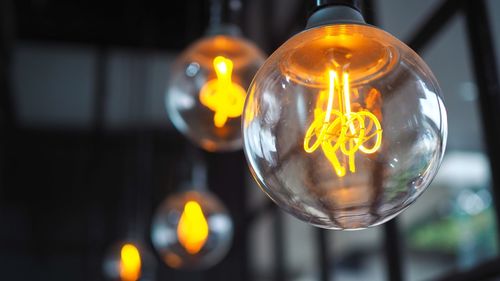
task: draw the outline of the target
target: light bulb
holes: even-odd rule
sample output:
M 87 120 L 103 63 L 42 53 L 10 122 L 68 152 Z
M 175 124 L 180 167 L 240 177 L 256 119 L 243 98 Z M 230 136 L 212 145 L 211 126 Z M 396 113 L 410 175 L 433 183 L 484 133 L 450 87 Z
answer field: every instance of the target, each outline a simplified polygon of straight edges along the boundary
M 264 61 L 264 57 L 261 51 L 251 43 L 237 36 L 223 35 L 216 35 L 206 37 L 194 43 L 177 59 L 171 70 L 166 97 L 166 105 L 169 116 L 174 126 L 196 144 L 209 151 L 229 151 L 241 148 L 241 117 L 246 95 L 246 90 L 256 72 Z
M 223 258 L 229 249 L 232 240 L 233 228 L 231 218 L 220 201 L 213 195 L 207 192 L 189 191 L 170 196 L 161 204 L 153 220 L 151 236 L 154 247 L 164 262 L 169 266 L 173 268 L 198 269 L 210 267 Z
M 119 243 L 115 245 L 109 250 L 105 260 L 103 269 L 106 276 L 109 280 L 132 281 L 137 281 L 141 276 L 143 264 L 140 250 L 136 243 L 128 242 L 123 243 Z
M 244 149 L 252 174 L 264 192 L 286 211 L 298 218 L 319 227 L 334 229 L 360 229 L 380 224 L 394 217 L 408 207 L 428 186 L 438 170 L 446 145 L 447 126 L 446 113 L 438 83 L 430 70 L 420 57 L 407 46 L 389 34 L 375 27 L 350 21 L 323 25 L 318 24 L 294 36 L 273 53 L 258 72 L 249 89 L 243 116 Z
M 179 242 L 189 254 L 194 254 L 198 253 L 205 243 L 207 239 L 209 231 L 207 221 L 199 204 L 195 201 L 188 201 L 184 206 L 184 208 L 179 220 L 177 228 L 177 233 L 179 240 Z
M 121 250 L 120 257 L 121 255 L 120 264 L 120 276 L 121 280 L 126 281 L 134 281 L 139 279 L 141 270 L 141 259 L 139 251 L 133 244 L 125 244 Z

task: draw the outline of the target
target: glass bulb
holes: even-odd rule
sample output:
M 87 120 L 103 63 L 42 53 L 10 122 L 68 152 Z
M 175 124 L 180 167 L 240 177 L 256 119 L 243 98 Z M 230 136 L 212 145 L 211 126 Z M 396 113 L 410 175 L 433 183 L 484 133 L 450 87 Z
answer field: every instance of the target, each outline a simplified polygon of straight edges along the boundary
M 377 225 L 394 217 L 410 205 L 428 186 L 437 172 L 445 149 L 447 132 L 446 112 L 437 81 L 423 60 L 405 44 L 378 28 L 361 24 L 338 24 L 311 28 L 291 38 L 274 53 L 260 69 L 250 87 L 244 111 L 243 122 L 244 150 L 254 177 L 263 191 L 282 208 L 299 219 L 320 227 L 334 229 L 359 229 Z
M 136 243 L 128 242 L 120 243 L 115 245 L 109 250 L 103 265 L 104 274 L 109 280 L 130 281 L 137 281 L 141 277 L 142 267 L 142 259 L 140 250 Z
M 152 241 L 156 250 L 166 264 L 173 268 L 197 269 L 210 267 L 222 259 L 229 249 L 232 240 L 233 230 L 232 220 L 221 202 L 213 194 L 206 192 L 188 191 L 168 197 L 160 206 L 154 218 L 152 228 Z
M 238 37 L 225 35 L 217 35 L 204 38 L 196 42 L 183 53 L 176 61 L 171 71 L 166 97 L 167 111 L 171 120 L 175 127 L 192 141 L 208 151 L 227 151 L 239 149 L 241 145 L 241 118 L 247 89 L 254 75 L 265 59 L 261 51 L 250 42 Z

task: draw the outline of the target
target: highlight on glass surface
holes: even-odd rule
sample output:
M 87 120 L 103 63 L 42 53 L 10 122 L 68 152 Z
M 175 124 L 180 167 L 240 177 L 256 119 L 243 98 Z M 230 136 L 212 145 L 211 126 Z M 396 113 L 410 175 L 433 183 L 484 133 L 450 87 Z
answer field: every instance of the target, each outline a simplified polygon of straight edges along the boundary
M 319 227 L 334 229 L 360 229 L 380 224 L 394 217 L 408 207 L 428 186 L 437 172 L 446 146 L 447 126 L 446 112 L 438 84 L 430 69 L 416 53 L 399 40 L 380 29 L 365 24 L 362 20 L 324 24 L 311 24 L 307 30 L 294 36 L 274 52 L 258 72 L 249 90 L 243 116 L 244 150 L 253 175 L 263 191 L 284 210 L 298 218 Z
M 131 281 L 136 281 L 140 279 L 142 270 L 142 259 L 140 251 L 138 246 L 131 242 L 126 242 L 124 243 L 120 243 L 113 246 L 108 253 L 104 262 L 104 267 L 103 267 L 105 276 L 110 280 Z
M 153 221 L 151 235 L 154 247 L 164 262 L 170 267 L 188 269 L 201 269 L 209 267 L 215 264 L 225 256 L 231 244 L 233 232 L 233 226 L 231 218 L 222 204 L 214 195 L 205 191 L 187 191 L 170 196 L 163 202 L 157 211 Z
M 226 34 L 218 34 L 203 38 L 193 44 L 177 59 L 172 68 L 166 94 L 166 105 L 168 114 L 174 126 L 196 144 L 209 151 L 229 151 L 241 148 L 241 118 L 247 89 L 255 73 L 264 61 L 264 55 L 254 44 L 238 36 Z

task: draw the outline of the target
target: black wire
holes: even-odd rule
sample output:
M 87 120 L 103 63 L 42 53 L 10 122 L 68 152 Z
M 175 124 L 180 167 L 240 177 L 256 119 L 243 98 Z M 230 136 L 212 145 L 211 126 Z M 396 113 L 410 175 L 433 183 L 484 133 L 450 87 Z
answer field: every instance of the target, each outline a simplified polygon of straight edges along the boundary
M 209 6 L 210 10 L 209 17 L 209 26 L 215 26 L 229 24 L 235 24 L 240 21 L 242 9 L 243 5 L 242 0 L 209 0 Z
M 339 5 L 348 6 L 353 8 L 360 12 L 362 11 L 362 7 L 361 2 L 360 0 L 312 0 L 312 6 L 310 10 L 310 14 L 322 8 L 329 6 Z

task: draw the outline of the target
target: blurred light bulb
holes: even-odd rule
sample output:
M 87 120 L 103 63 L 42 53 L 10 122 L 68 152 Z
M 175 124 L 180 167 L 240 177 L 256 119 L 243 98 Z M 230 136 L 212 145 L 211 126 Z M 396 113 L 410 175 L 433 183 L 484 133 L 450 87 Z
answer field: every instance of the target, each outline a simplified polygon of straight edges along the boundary
M 207 239 L 209 230 L 207 221 L 199 204 L 195 201 L 188 201 L 185 205 L 178 224 L 177 231 L 177 236 L 178 234 L 180 244 L 191 254 L 197 254 L 204 245 Z
M 169 267 L 176 268 L 197 269 L 210 267 L 222 259 L 229 249 L 232 240 L 233 226 L 231 219 L 221 202 L 213 194 L 206 192 L 188 191 L 170 196 L 161 204 L 154 217 L 152 227 L 151 236 L 154 247 L 162 259 Z
M 139 279 L 141 270 L 141 259 L 139 251 L 133 244 L 125 244 L 121 250 L 120 273 L 121 280 L 126 281 L 135 281 Z
M 112 246 L 107 254 L 103 265 L 104 273 L 108 279 L 112 280 L 129 281 L 136 281 L 141 277 L 143 268 L 143 258 L 138 246 L 135 243 L 127 242 L 125 243 L 119 243 Z
M 358 14 L 359 18 L 324 25 L 326 17 L 324 13 L 317 19 L 313 13 L 310 28 L 292 37 L 272 54 L 257 73 L 250 87 L 243 114 L 243 133 L 245 154 L 254 177 L 264 192 L 286 211 L 300 219 L 317 226 L 334 229 L 360 229 L 380 224 L 394 217 L 408 207 L 423 192 L 433 179 L 440 165 L 446 144 L 447 126 L 446 113 L 437 81 L 423 60 L 403 43 L 380 29 L 364 24 L 360 15 L 344 5 L 339 14 L 347 15 Z M 338 9 L 331 6 L 327 9 Z
M 241 122 L 240 117 L 242 113 L 246 94 L 246 90 L 256 72 L 264 61 L 264 55 L 255 45 L 237 36 L 223 35 L 215 35 L 203 38 L 196 42 L 180 55 L 172 67 L 165 100 L 168 114 L 174 126 L 196 144 L 209 151 L 227 151 L 239 149 L 241 145 Z

